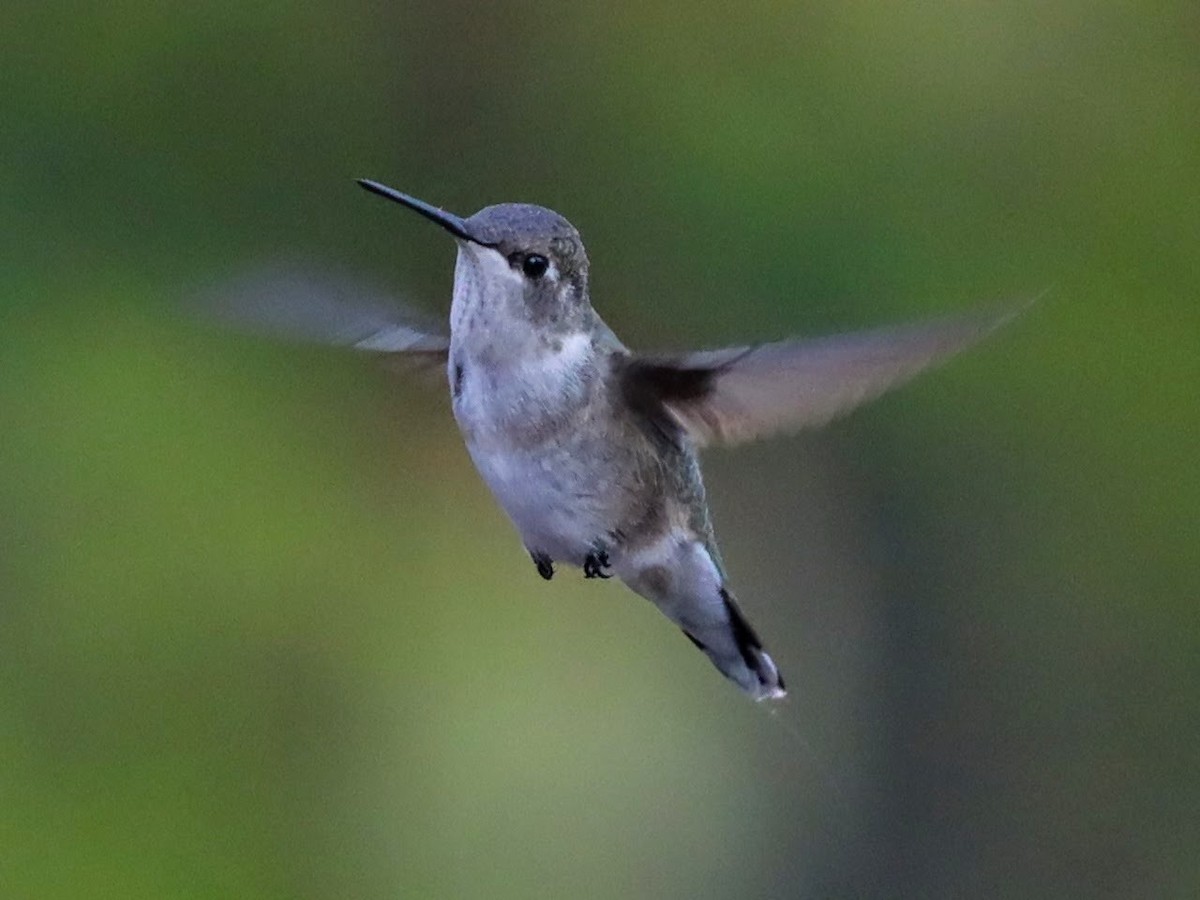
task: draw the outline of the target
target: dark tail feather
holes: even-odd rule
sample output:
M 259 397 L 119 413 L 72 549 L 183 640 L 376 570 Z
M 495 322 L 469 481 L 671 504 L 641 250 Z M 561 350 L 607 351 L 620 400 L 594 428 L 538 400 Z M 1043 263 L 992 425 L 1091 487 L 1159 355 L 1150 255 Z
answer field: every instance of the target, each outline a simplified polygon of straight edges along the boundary
M 784 682 L 773 661 L 763 648 L 759 638 L 727 590 L 721 588 L 721 595 L 728 621 L 706 629 L 702 637 L 687 631 L 683 632 L 694 645 L 703 651 L 720 671 L 740 686 L 756 700 L 782 698 L 786 693 Z

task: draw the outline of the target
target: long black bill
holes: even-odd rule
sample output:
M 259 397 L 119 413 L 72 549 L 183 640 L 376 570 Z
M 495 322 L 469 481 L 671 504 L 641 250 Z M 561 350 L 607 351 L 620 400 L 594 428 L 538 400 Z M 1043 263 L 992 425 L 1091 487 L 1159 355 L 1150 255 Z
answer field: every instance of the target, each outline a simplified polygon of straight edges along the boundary
M 359 179 L 357 183 L 366 190 L 404 205 L 437 224 L 458 238 L 486 246 L 494 245 L 480 240 L 470 234 L 463 219 L 411 196 L 371 180 Z

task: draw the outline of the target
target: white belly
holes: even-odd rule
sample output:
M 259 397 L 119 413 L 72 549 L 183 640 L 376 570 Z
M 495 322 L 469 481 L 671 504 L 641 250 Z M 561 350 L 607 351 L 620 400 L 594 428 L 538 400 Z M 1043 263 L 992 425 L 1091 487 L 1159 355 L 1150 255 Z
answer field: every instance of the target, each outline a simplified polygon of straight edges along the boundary
M 593 472 L 589 461 L 597 457 L 593 444 L 604 436 L 582 434 L 558 427 L 543 440 L 537 437 L 539 426 L 577 411 L 589 398 L 589 379 L 582 378 L 581 369 L 592 363 L 589 337 L 578 333 L 563 340 L 558 350 L 511 363 L 502 373 L 495 364 L 485 368 L 463 351 L 463 373 L 453 408 L 475 466 L 520 533 L 527 548 L 556 560 L 579 565 L 608 534 L 602 485 L 606 474 Z
M 596 503 L 598 499 L 579 478 L 578 463 L 555 451 L 533 454 L 526 452 L 484 449 L 469 444 L 468 448 L 478 470 L 501 506 L 517 528 L 526 547 L 531 551 L 545 554 L 554 560 L 581 565 L 584 559 L 608 533 L 609 527 Z

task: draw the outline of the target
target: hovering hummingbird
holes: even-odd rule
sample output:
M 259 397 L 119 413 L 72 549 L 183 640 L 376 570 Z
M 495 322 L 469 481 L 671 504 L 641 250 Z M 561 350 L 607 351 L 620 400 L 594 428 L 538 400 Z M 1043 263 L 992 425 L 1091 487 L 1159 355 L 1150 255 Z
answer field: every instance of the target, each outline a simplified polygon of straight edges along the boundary
M 419 366 L 445 369 L 455 417 L 475 466 L 518 531 L 540 577 L 550 580 L 558 563 L 581 568 L 585 578 L 617 578 L 657 606 L 722 673 L 756 700 L 786 695 L 780 671 L 733 597 L 715 539 L 697 453 L 707 445 L 736 443 L 805 427 L 819 426 L 976 342 L 1013 314 L 971 315 L 894 328 L 672 355 L 644 355 L 628 350 L 590 304 L 588 257 L 578 232 L 564 217 L 545 207 L 526 204 L 494 204 L 465 219 L 373 181 L 360 180 L 361 187 L 401 204 L 444 228 L 458 243 L 448 337 L 415 324 L 403 311 L 363 301 L 316 309 L 278 297 L 275 309 L 249 313 L 273 330 L 396 356 Z

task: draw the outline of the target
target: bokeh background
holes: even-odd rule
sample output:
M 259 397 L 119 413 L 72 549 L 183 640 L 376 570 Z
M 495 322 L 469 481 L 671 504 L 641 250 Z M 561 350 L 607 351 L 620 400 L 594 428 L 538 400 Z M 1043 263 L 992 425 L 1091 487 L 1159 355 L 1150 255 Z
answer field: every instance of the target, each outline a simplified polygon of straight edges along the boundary
M 1200 893 L 1200 307 L 1200 8 L 1193 3 L 494 3 L 438 2 L 41 4 L 18 0 L 0 6 L 0 890 L 2 898 L 767 897 L 1191 897 Z M 510 199 L 559 208 L 581 228 L 592 254 L 595 304 L 634 347 L 680 347 L 845 329 L 936 314 L 1052 289 L 1039 305 L 983 347 L 824 431 L 707 457 L 709 490 L 733 583 L 786 675 L 793 694 L 773 710 L 745 700 L 645 602 L 567 571 L 544 584 L 466 460 L 443 395 L 335 350 L 281 345 L 205 327 L 180 314 L 189 298 L 280 259 L 360 280 L 444 316 L 454 249 L 436 228 L 355 188 L 353 177 L 374 177 L 459 212 Z

